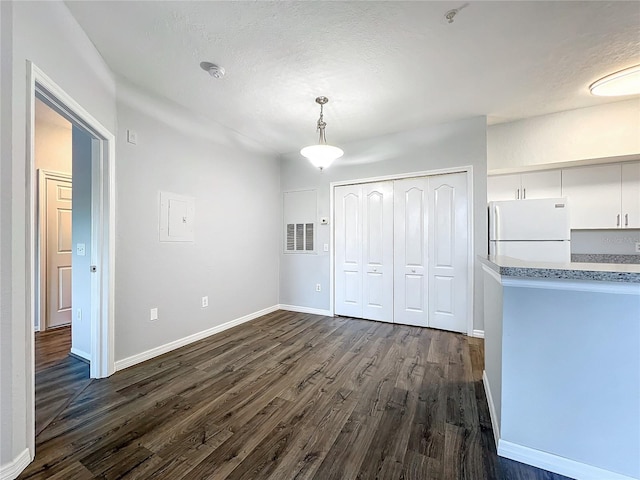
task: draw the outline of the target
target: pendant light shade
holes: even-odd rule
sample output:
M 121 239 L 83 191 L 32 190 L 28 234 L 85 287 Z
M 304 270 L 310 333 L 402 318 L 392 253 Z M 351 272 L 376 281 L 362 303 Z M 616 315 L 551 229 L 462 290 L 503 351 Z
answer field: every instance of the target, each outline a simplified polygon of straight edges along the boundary
M 343 150 L 337 147 L 326 144 L 325 130 L 326 124 L 323 119 L 323 107 L 328 101 L 328 97 L 320 96 L 322 97 L 317 97 L 315 101 L 320 105 L 320 116 L 317 124 L 317 128 L 319 132 L 319 139 L 318 144 L 309 146 L 302 148 L 300 152 L 302 156 L 306 157 L 314 166 L 322 171 L 323 169 L 328 167 L 337 159 L 343 155 Z

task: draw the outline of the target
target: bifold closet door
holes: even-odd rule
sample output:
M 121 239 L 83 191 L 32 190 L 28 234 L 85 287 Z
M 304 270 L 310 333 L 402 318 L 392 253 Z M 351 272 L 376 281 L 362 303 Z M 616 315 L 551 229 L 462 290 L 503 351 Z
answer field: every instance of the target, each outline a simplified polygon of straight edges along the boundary
M 428 181 L 426 177 L 421 177 L 394 181 L 394 190 L 394 322 L 398 323 L 425 327 L 429 326 L 428 319 L 428 258 L 427 254 L 428 196 Z
M 468 245 L 469 241 L 468 222 L 467 178 L 465 173 L 430 176 L 428 180 L 428 190 L 429 274 L 429 327 L 460 332 L 467 332 L 468 284 Z
M 336 187 L 334 192 L 335 250 L 335 313 L 339 315 L 393 322 L 393 190 L 392 181 L 359 185 Z

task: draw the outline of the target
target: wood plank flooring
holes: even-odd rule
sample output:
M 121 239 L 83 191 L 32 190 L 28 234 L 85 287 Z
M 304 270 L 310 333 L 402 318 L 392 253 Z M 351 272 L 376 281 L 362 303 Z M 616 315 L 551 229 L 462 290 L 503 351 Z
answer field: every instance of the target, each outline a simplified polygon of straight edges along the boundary
M 103 379 L 91 381 L 36 438 L 36 459 L 19 478 L 26 479 L 307 479 L 443 479 L 561 480 L 559 475 L 497 457 L 482 380 L 483 341 L 447 332 L 359 320 L 278 311 Z
M 77 395 L 91 383 L 90 377 L 89 364 L 69 355 L 71 347 L 71 327 L 68 326 L 35 333 L 36 409 L 35 423 L 37 435 L 58 416 L 71 401 Z

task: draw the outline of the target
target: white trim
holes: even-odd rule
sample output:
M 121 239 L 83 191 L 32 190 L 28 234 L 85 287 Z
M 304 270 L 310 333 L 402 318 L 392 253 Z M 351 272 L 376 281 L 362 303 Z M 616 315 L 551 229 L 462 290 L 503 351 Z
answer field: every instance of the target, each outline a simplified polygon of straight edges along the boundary
M 466 173 L 473 167 L 469 165 L 467 166 L 462 166 L 446 168 L 424 171 L 404 173 L 373 177 L 331 182 L 330 184 L 330 188 L 333 192 L 333 188 L 337 186 L 354 185 L 392 180 L 396 180 L 409 178 L 433 176 L 438 175 L 454 173 Z
M 503 440 L 499 440 L 498 445 L 498 455 L 507 458 L 540 468 L 569 477 L 581 480 L 637 480 L 637 477 L 631 477 L 600 468 L 553 454 L 527 447 Z
M 92 361 L 91 360 L 91 355 L 83 351 L 73 347 L 71 347 L 70 352 L 72 354 L 85 360 L 88 362 Z
M 491 392 L 488 378 L 486 374 L 486 370 L 483 371 L 482 379 L 487 401 L 491 420 L 495 444 L 497 449 L 499 444 L 500 438 L 500 433 L 495 406 Z
M 503 275 L 501 282 L 504 287 L 545 289 L 550 290 L 577 291 L 596 293 L 635 295 L 640 295 L 640 284 L 620 282 L 613 282 L 589 280 L 556 279 L 542 278 L 531 278 L 509 277 Z
M 334 227 L 335 187 L 350 185 L 354 185 L 384 181 L 389 181 L 420 177 L 426 177 L 438 175 L 458 173 L 467 173 L 467 201 L 468 255 L 467 261 L 468 265 L 467 280 L 468 290 L 466 335 L 473 336 L 474 304 L 475 267 L 474 222 L 473 179 L 473 165 L 460 166 L 424 171 L 389 175 L 341 181 L 330 182 L 330 283 L 330 306 L 329 315 L 333 316 L 335 312 L 334 298 L 335 282 L 335 262 Z
M 278 305 L 280 310 L 284 310 L 289 311 L 303 313 L 313 314 L 334 317 L 330 310 L 320 309 L 308 307 L 291 305 L 283 304 Z
M 94 158 L 92 185 L 92 218 L 91 263 L 98 266 L 98 275 L 92 275 L 91 290 L 91 362 L 90 377 L 101 378 L 111 375 L 115 371 L 114 358 L 114 301 L 115 279 L 115 136 L 32 62 L 26 61 L 29 78 L 28 135 L 29 146 L 27 150 L 30 182 L 29 200 L 30 204 L 29 238 L 30 260 L 29 270 L 30 280 L 30 311 L 28 316 L 32 329 L 34 324 L 35 296 L 34 298 L 35 266 L 34 259 L 35 246 L 34 227 L 35 223 L 34 140 L 35 102 L 36 84 L 46 92 L 45 96 L 76 123 L 88 130 L 99 143 L 100 158 Z M 31 353 L 33 362 L 34 351 L 32 346 Z
M 484 330 L 476 329 L 474 329 L 471 336 L 477 338 L 483 338 L 484 340 Z
M 29 449 L 25 449 L 16 457 L 11 461 L 3 465 L 0 465 L 0 480 L 12 480 L 18 477 L 23 470 L 27 467 L 32 460 Z
M 280 305 L 275 305 L 216 326 L 211 328 L 168 343 L 151 349 L 115 362 L 116 371 L 122 370 L 129 367 L 143 362 L 203 339 L 252 320 L 267 314 L 278 310 Z

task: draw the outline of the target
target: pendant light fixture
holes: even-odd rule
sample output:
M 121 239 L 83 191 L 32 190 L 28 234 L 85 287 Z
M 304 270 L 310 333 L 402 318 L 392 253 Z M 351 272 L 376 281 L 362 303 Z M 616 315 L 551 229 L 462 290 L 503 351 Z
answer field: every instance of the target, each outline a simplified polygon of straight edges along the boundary
M 319 132 L 319 139 L 318 144 L 309 146 L 302 148 L 300 152 L 302 156 L 306 157 L 315 167 L 321 170 L 330 166 L 334 160 L 341 157 L 344 153 L 342 149 L 327 144 L 325 134 L 325 130 L 326 124 L 323 119 L 323 107 L 328 101 L 328 97 L 320 96 L 315 100 L 320 106 L 320 116 L 317 122 L 317 129 Z

